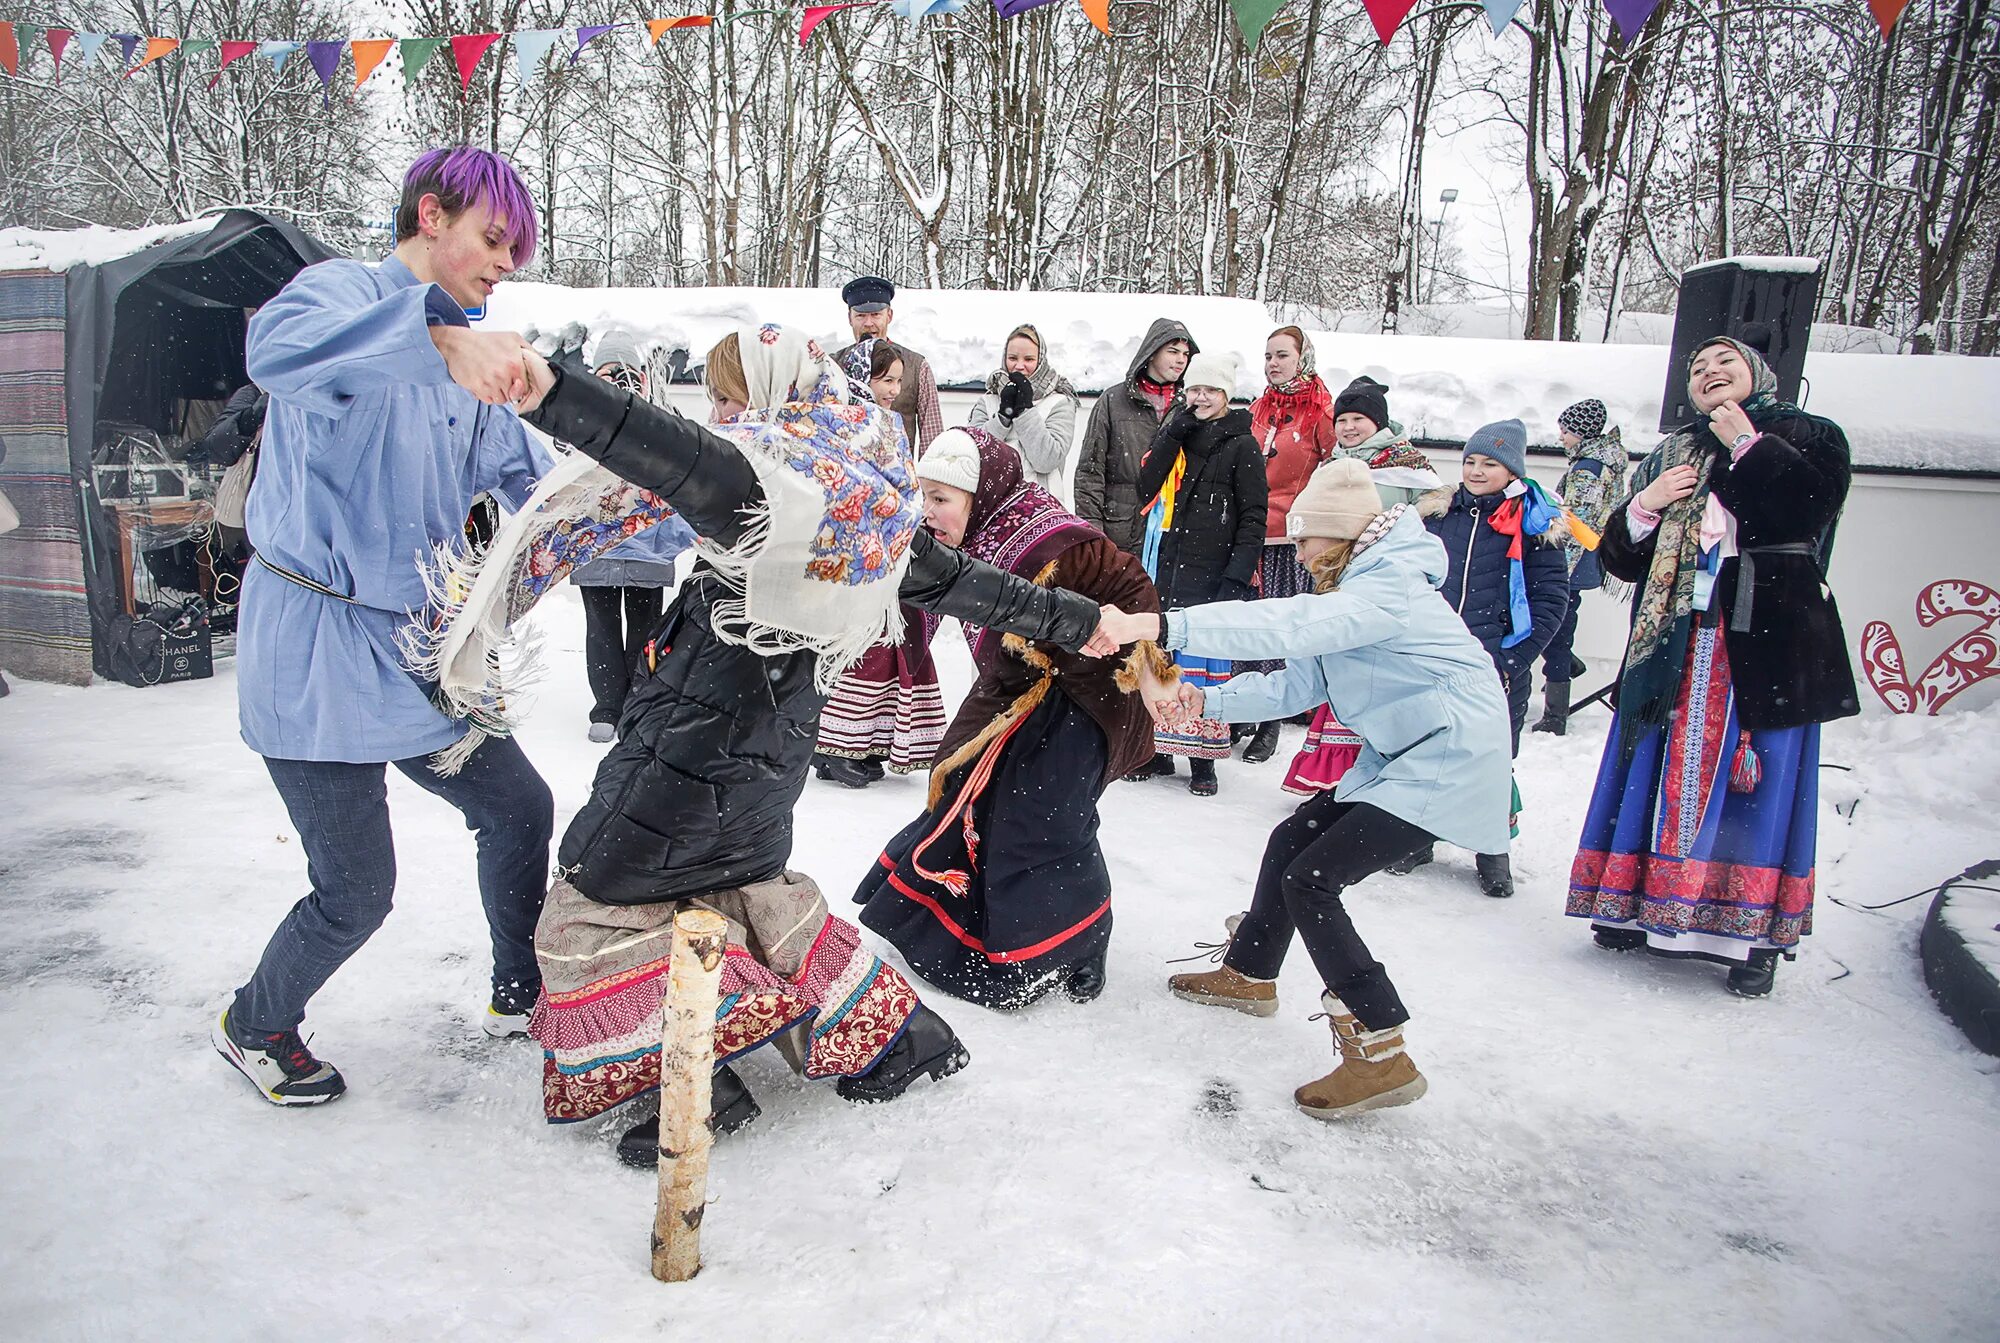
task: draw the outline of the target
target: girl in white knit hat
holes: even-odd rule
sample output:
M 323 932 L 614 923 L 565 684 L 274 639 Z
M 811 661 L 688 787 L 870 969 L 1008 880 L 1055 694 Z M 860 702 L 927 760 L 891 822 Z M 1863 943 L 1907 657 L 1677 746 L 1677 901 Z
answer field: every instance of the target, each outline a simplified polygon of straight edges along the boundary
M 1323 981 L 1323 1002 L 1342 1062 L 1330 1075 L 1296 1089 L 1295 1101 L 1307 1114 L 1328 1119 L 1417 1100 L 1427 1088 L 1402 1042 L 1409 1013 L 1342 906 L 1343 890 L 1438 838 L 1484 853 L 1503 849 L 1507 836 L 1508 716 L 1492 661 L 1437 590 L 1447 568 L 1444 549 L 1407 504 L 1385 510 L 1365 464 L 1339 459 L 1318 469 L 1290 507 L 1287 529 L 1314 580 L 1314 591 L 1285 599 L 1219 603 L 1156 615 L 1106 611 L 1105 631 L 1120 641 L 1153 638 L 1164 648 L 1218 658 L 1287 658 L 1285 672 L 1246 674 L 1206 689 L 1183 684 L 1175 698 L 1154 700 L 1158 716 L 1171 723 L 1198 716 L 1232 722 L 1270 722 L 1324 702 L 1365 741 L 1361 754 L 1333 791 L 1314 794 L 1272 832 L 1249 910 L 1235 926 L 1217 971 L 1172 976 L 1171 991 L 1186 1000 L 1268 1017 L 1278 1009 L 1276 979 L 1296 929 Z
M 1148 501 L 1141 557 L 1164 606 L 1194 606 L 1210 602 L 1251 599 L 1262 556 L 1269 490 L 1261 452 L 1253 436 L 1250 412 L 1229 404 L 1236 387 L 1239 360 L 1232 354 L 1201 352 L 1191 357 L 1183 382 L 1188 405 L 1164 421 L 1138 470 L 1138 498 Z M 1227 756 L 1231 742 L 1227 728 L 1211 717 L 1158 731 L 1153 764 L 1130 777 L 1137 779 L 1172 775 L 1174 755 L 1190 757 L 1192 794 L 1211 797 L 1218 789 L 1213 761 Z M 1233 672 L 1229 660 L 1177 655 L 1183 680 L 1199 685 L 1219 685 Z

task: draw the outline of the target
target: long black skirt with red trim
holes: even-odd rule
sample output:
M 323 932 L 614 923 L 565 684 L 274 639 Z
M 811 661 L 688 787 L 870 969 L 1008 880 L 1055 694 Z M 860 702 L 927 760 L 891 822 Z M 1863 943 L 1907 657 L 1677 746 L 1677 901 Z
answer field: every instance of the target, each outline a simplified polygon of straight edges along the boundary
M 1064 982 L 1072 968 L 1102 952 L 1111 931 L 1110 878 L 1099 844 L 1097 805 L 1108 757 L 1107 737 L 1087 712 L 1054 687 L 1046 699 L 1002 740 L 950 775 L 940 803 L 894 836 L 856 893 L 860 922 L 893 943 L 919 978 L 953 996 L 998 1010 L 1018 1010 Z

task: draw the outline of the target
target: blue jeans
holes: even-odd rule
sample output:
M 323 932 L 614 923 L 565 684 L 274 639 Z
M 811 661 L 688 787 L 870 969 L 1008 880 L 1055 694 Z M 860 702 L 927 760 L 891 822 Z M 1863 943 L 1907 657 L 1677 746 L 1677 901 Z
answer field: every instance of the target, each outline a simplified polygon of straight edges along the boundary
M 312 891 L 295 905 L 272 936 L 251 979 L 239 990 L 231 1010 L 233 1024 L 261 1034 L 296 1028 L 312 995 L 367 941 L 389 914 L 396 876 L 384 765 L 264 758 L 301 841 Z M 432 772 L 427 755 L 391 762 L 411 781 L 459 809 L 476 838 L 478 882 L 492 938 L 495 987 L 512 982 L 530 990 L 540 985 L 532 938 L 546 892 L 553 821 L 553 795 L 513 738 L 496 738 L 481 745 L 457 775 L 446 779 Z

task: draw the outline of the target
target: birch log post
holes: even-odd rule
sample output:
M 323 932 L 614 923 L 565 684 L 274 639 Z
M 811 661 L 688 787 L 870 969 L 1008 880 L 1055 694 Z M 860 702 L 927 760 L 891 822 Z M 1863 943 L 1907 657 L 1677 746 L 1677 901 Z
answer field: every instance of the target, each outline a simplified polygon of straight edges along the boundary
M 700 1230 L 705 1205 L 708 1158 L 712 1139 L 707 1123 L 711 1107 L 714 1026 L 721 964 L 725 953 L 727 922 L 709 910 L 689 909 L 675 916 L 668 987 L 662 1003 L 662 1031 L 658 1197 L 651 1247 L 653 1277 L 664 1282 L 688 1281 L 700 1269 Z

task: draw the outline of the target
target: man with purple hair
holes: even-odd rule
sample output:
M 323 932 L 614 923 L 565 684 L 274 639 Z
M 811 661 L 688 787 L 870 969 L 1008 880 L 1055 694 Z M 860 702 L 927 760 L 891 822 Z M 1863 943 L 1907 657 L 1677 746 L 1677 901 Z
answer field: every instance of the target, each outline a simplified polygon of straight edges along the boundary
M 490 1035 L 522 1033 L 541 982 L 531 941 L 545 892 L 553 817 L 551 792 L 511 737 L 489 738 L 448 778 L 433 770 L 431 757 L 465 736 L 467 723 L 444 714 L 404 665 L 394 633 L 428 598 L 416 559 L 459 538 L 474 497 L 487 491 L 518 508 L 552 464 L 509 406 L 525 389 L 518 335 L 471 331 L 465 310 L 485 303 L 497 284 L 534 255 L 536 214 L 522 181 L 504 157 L 461 146 L 425 152 L 408 169 L 396 215 L 396 250 L 377 266 L 340 258 L 303 269 L 248 325 L 248 372 L 270 396 L 257 475 L 246 505 L 246 532 L 257 553 L 243 582 L 237 654 L 241 737 L 264 761 L 300 838 L 311 889 L 282 920 L 254 972 L 213 1026 L 215 1047 L 276 1105 L 322 1104 L 344 1093 L 342 1075 L 308 1051 L 298 1032 L 308 1000 L 387 918 L 395 877 L 385 765 L 457 808 L 476 837 L 478 883 L 493 943 L 492 995 L 483 1022 Z

